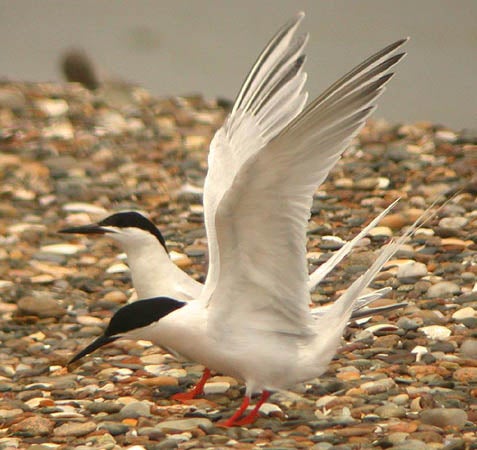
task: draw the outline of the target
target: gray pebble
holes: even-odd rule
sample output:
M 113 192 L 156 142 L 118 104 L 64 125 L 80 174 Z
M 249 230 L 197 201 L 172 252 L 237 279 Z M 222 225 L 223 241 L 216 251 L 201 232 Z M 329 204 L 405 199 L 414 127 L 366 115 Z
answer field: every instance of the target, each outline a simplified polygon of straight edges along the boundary
M 458 438 L 454 439 L 452 439 L 448 440 L 443 448 L 443 450 L 465 450 L 466 446 L 464 439 Z
M 86 435 L 96 430 L 96 423 L 91 421 L 82 423 L 72 422 L 68 422 L 61 425 L 54 430 L 54 435 L 64 437 L 69 436 L 73 436 L 77 437 Z
M 462 344 L 460 350 L 463 356 L 469 358 L 477 359 L 477 339 L 473 339 L 469 338 L 471 339 L 466 339 Z
M 205 418 L 186 418 L 188 419 L 171 420 L 162 422 L 156 425 L 154 428 L 160 431 L 185 431 L 193 429 L 199 427 L 205 429 L 205 430 L 213 428 L 213 423 L 209 419 Z
M 119 403 L 112 401 L 107 401 L 103 402 L 92 402 L 86 406 L 86 409 L 90 412 L 94 414 L 100 413 L 103 412 L 108 413 L 110 414 L 119 412 L 123 406 Z
M 154 449 L 160 450 L 165 449 L 174 449 L 178 448 L 178 441 L 174 439 L 163 439 L 165 440 L 161 440 L 161 442 L 154 446 Z
M 456 408 L 435 408 L 422 411 L 420 416 L 421 422 L 430 425 L 436 426 L 440 428 L 445 428 L 449 426 L 456 427 L 459 429 L 463 428 L 467 420 L 467 414 L 464 410 Z
M 396 323 L 398 327 L 404 330 L 415 330 L 419 328 L 422 324 L 422 320 L 418 320 L 411 318 L 405 317 L 401 317 Z
M 148 417 L 151 415 L 150 410 L 150 405 L 147 403 L 138 401 L 136 402 L 132 402 L 128 404 L 121 409 L 119 413 L 119 418 L 129 418 Z
M 428 450 L 429 448 L 427 444 L 419 440 L 413 439 L 409 439 L 399 444 L 392 447 L 390 447 L 394 450 Z
M 312 449 L 310 450 L 328 450 L 334 446 L 330 443 L 324 442 L 316 444 L 310 448 Z
M 444 217 L 446 218 L 442 218 L 439 222 L 439 227 L 453 229 L 459 229 L 463 227 L 467 224 L 468 220 L 464 217 Z
M 98 425 L 98 429 L 104 429 L 108 431 L 112 436 L 114 436 L 126 433 L 129 429 L 129 426 L 123 424 L 118 422 L 107 421 L 103 422 L 102 422 Z
M 443 281 L 435 284 L 430 287 L 427 292 L 427 296 L 431 298 L 448 298 L 460 292 L 460 287 L 455 283 L 447 281 Z
M 426 265 L 422 263 L 412 261 L 408 263 L 403 264 L 398 267 L 397 276 L 398 279 L 409 279 L 420 278 L 427 275 L 428 271 Z
M 462 320 L 462 324 L 466 327 L 473 330 L 477 329 L 477 317 L 470 317 Z

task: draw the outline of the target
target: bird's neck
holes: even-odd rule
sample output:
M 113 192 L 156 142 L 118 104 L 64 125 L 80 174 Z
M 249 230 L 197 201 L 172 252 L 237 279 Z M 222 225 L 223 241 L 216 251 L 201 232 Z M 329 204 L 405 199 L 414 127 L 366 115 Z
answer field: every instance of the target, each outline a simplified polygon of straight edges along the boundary
M 172 296 L 167 287 L 170 285 L 170 279 L 171 275 L 175 270 L 179 270 L 170 259 L 163 246 L 151 235 L 151 238 L 140 242 L 134 242 L 124 245 L 133 283 L 139 298 L 151 298 L 159 295 L 168 296 Z

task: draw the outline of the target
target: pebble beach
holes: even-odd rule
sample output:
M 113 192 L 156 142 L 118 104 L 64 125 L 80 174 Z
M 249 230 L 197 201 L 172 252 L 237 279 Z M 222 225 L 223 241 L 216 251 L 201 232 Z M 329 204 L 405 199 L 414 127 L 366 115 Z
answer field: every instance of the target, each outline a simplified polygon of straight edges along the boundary
M 124 253 L 109 239 L 58 234 L 60 228 L 89 224 L 115 211 L 135 209 L 146 213 L 161 230 L 176 264 L 203 283 L 207 266 L 207 243 L 203 221 L 202 188 L 207 169 L 208 144 L 227 116 L 228 101 L 205 100 L 199 95 L 159 99 L 135 85 L 92 92 L 77 84 L 16 83 L 2 81 L 0 91 L 0 449 L 152 450 L 167 449 L 327 449 L 468 450 L 477 448 L 477 130 L 455 131 L 432 123 L 392 124 L 375 118 L 369 122 L 315 194 L 308 232 L 308 256 L 310 271 L 319 266 L 393 200 L 402 198 L 397 205 L 311 296 L 314 304 L 326 304 L 338 297 L 374 260 L 375 252 L 391 238 L 401 235 L 431 204 L 440 211 L 401 248 L 371 285 L 375 289 L 391 286 L 394 290 L 374 305 L 407 302 L 407 307 L 348 325 L 342 345 L 325 374 L 288 392 L 275 392 L 261 410 L 261 417 L 250 427 L 224 429 L 215 425 L 218 420 L 230 416 L 240 403 L 245 389 L 240 381 L 218 373 L 206 384 L 204 396 L 180 404 L 169 397 L 187 389 L 198 380 L 204 367 L 191 363 L 182 363 L 149 342 L 118 341 L 67 367 L 70 357 L 103 332 L 114 311 L 135 298 Z

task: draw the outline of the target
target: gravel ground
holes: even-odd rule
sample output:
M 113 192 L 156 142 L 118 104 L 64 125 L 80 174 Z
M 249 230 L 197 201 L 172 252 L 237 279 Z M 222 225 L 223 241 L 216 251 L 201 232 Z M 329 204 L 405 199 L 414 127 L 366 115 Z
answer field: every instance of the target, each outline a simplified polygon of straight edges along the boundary
M 78 85 L 0 83 L 0 316 L 0 449 L 193 449 L 197 448 L 280 449 L 300 448 L 353 450 L 358 449 L 477 449 L 477 155 L 477 132 L 457 132 L 427 123 L 401 125 L 371 121 L 316 194 L 309 229 L 309 268 L 321 264 L 344 240 L 352 238 L 369 219 L 398 196 L 403 199 L 362 244 L 313 294 L 313 302 L 325 303 L 335 298 L 373 259 L 374 251 L 412 222 L 430 203 L 452 198 L 424 228 L 404 246 L 373 283 L 373 288 L 392 286 L 394 291 L 380 302 L 408 301 L 406 309 L 349 326 L 345 334 L 346 342 L 323 376 L 288 392 L 274 394 L 255 424 L 247 428 L 222 429 L 214 425 L 219 418 L 229 416 L 242 400 L 243 386 L 232 378 L 217 375 L 206 387 L 206 395 L 183 405 L 168 399 L 197 380 L 202 368 L 194 364 L 181 364 L 148 342 L 120 341 L 68 368 L 64 365 L 75 352 L 99 334 L 115 310 L 134 296 L 124 256 L 110 240 L 58 235 L 59 228 L 89 223 L 113 211 L 136 208 L 147 212 L 164 233 L 178 265 L 203 282 L 206 262 L 206 246 L 201 195 L 209 141 L 226 116 L 225 105 L 196 96 L 157 100 L 138 87 L 92 94 Z

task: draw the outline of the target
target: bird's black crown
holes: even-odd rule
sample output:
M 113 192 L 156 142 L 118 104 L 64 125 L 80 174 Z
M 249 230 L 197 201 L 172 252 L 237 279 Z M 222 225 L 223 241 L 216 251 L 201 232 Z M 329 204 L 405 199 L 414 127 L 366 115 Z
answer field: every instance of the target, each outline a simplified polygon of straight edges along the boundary
M 148 219 L 140 213 L 133 211 L 125 211 L 123 212 L 119 212 L 111 215 L 99 222 L 98 225 L 103 226 L 112 226 L 120 228 L 138 228 L 148 232 L 155 236 L 167 252 L 165 240 L 158 228 Z

